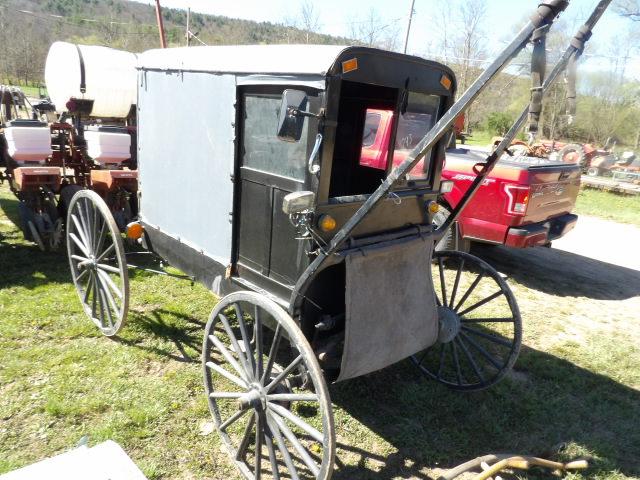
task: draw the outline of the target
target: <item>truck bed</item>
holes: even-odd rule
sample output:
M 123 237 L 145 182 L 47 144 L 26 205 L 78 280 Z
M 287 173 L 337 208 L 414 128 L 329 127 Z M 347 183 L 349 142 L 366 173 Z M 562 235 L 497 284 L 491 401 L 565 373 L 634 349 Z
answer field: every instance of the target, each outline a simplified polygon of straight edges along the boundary
M 551 160 L 531 157 L 510 157 L 505 154 L 487 178 L 475 196 L 459 217 L 460 230 L 463 237 L 474 240 L 520 247 L 545 244 L 569 231 L 575 221 L 575 216 L 571 215 L 579 189 L 580 181 L 580 166 Z M 467 149 L 457 148 L 446 151 L 446 159 L 442 177 L 454 181 L 454 190 L 443 197 L 451 208 L 455 207 L 476 176 L 473 170 L 474 165 L 484 163 L 487 153 Z

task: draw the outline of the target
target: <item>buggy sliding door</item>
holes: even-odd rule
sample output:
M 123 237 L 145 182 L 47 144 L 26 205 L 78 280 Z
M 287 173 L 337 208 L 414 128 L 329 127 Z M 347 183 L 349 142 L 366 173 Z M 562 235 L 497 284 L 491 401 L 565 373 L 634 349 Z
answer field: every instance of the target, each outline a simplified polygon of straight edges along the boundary
M 254 281 L 268 278 L 280 284 L 289 286 L 294 284 L 300 272 L 306 265 L 305 243 L 295 239 L 296 233 L 287 215 L 282 212 L 282 200 L 288 193 L 305 189 L 306 165 L 310 121 L 306 121 L 301 141 L 292 143 L 279 140 L 276 135 L 278 113 L 281 101 L 282 88 L 277 91 L 244 91 L 241 96 L 241 106 L 240 185 L 240 215 L 237 231 L 237 269 L 240 276 Z

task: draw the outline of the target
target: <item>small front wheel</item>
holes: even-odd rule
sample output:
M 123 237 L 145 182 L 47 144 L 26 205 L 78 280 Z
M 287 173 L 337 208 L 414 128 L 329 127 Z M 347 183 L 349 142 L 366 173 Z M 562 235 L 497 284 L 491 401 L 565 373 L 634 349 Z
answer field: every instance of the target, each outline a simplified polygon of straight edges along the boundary
M 298 326 L 286 312 L 274 302 L 262 295 L 252 292 L 237 292 L 224 297 L 215 307 L 206 326 L 203 347 L 203 365 L 205 389 L 215 426 L 231 457 L 247 480 L 266 478 L 308 478 L 327 480 L 331 477 L 335 453 L 335 435 L 332 409 L 326 384 L 313 351 Z
M 470 391 L 488 388 L 498 382 L 513 367 L 520 350 L 522 333 L 521 316 L 513 293 L 497 271 L 484 261 L 467 253 L 451 251 L 434 252 L 433 280 L 438 307 L 439 327 L 437 344 L 411 357 L 413 362 L 425 376 L 436 380 L 453 389 Z
M 86 314 L 106 336 L 113 336 L 121 329 L 127 317 L 129 301 L 129 285 L 127 264 L 121 235 L 107 205 L 98 194 L 90 190 L 80 190 L 73 196 L 68 209 L 66 232 L 66 240 L 72 279 Z

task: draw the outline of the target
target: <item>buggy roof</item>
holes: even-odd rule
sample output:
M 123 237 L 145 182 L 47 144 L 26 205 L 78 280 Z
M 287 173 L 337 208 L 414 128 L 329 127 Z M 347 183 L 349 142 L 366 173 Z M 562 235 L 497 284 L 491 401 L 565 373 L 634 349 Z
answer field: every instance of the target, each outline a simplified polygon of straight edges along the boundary
M 138 56 L 138 68 L 146 70 L 174 70 L 250 74 L 286 74 L 315 75 L 324 76 L 329 70 L 341 53 L 349 47 L 344 46 L 326 45 L 245 45 L 241 46 L 206 46 L 148 50 Z

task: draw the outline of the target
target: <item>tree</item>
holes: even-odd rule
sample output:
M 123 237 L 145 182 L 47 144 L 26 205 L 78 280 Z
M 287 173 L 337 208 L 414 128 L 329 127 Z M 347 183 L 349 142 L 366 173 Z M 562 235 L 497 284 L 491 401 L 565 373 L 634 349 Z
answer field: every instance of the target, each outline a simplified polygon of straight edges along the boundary
M 358 18 L 350 24 L 350 35 L 356 42 L 366 46 L 375 47 L 391 50 L 397 50 L 399 42 L 398 39 L 399 32 L 398 27 L 395 21 L 387 23 L 382 20 L 375 9 L 371 7 L 364 18 Z
M 486 53 L 485 43 L 486 37 L 485 30 L 487 9 L 485 0 L 455 0 L 447 1 L 441 0 L 437 5 L 436 17 L 439 30 L 439 56 L 454 69 L 458 80 L 458 91 L 462 92 L 467 89 L 479 72 Z M 465 119 L 465 129 L 469 130 L 469 125 L 474 122 L 472 111 L 468 109 Z
M 306 33 L 306 43 L 309 43 L 309 33 L 317 31 L 320 27 L 319 17 L 319 13 L 315 9 L 312 2 L 309 0 L 305 0 L 301 6 L 301 22 L 302 26 Z
M 614 6 L 615 11 L 620 15 L 629 18 L 634 21 L 640 21 L 640 0 L 617 0 Z
M 493 112 L 488 115 L 487 120 L 487 130 L 496 135 L 502 136 L 508 131 L 511 126 L 513 122 L 513 118 L 510 114 L 503 112 Z

